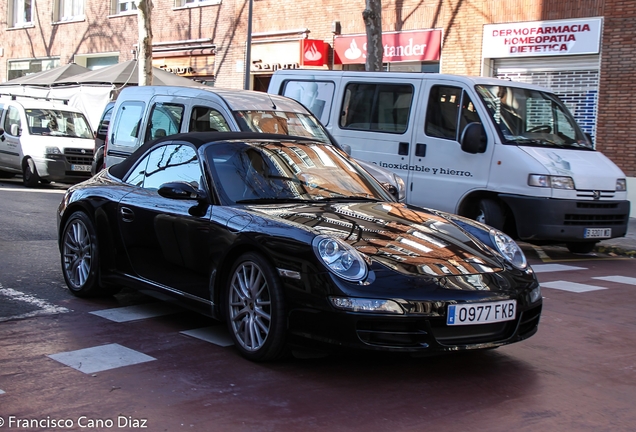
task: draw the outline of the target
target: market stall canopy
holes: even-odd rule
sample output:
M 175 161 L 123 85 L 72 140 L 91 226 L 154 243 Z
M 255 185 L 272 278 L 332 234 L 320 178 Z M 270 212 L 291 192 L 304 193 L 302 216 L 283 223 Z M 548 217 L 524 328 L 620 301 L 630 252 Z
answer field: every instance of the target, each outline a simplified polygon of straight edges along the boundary
M 138 85 L 138 63 L 135 59 L 110 66 L 70 77 L 67 79 L 59 82 L 56 84 L 103 84 L 126 85 Z M 172 73 L 153 67 L 153 85 L 190 86 L 195 86 L 202 85 L 190 79 L 178 76 Z
M 70 64 L 65 65 L 39 72 L 34 73 L 10 80 L 0 84 L 1 85 L 28 85 L 45 86 L 54 85 L 71 77 L 76 75 L 85 73 L 90 71 L 89 69 L 71 62 Z

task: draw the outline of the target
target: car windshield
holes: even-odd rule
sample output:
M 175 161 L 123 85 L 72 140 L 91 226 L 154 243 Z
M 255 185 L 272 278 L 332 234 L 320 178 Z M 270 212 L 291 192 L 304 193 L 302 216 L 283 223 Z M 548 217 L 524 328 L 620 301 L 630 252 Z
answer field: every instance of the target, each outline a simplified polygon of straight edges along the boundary
M 392 197 L 368 174 L 336 147 L 317 142 L 279 141 L 268 140 L 261 142 L 227 142 L 209 145 L 205 151 L 206 157 L 214 168 L 213 173 L 219 192 L 235 203 L 265 203 L 299 201 L 354 200 L 393 201 Z
M 586 148 L 592 150 L 593 145 L 580 128 L 566 107 L 555 95 L 545 92 L 502 85 L 477 85 L 476 89 L 483 101 L 493 122 L 499 129 L 505 143 L 526 146 L 539 146 L 565 148 Z
M 82 113 L 53 109 L 25 109 L 30 135 L 38 135 L 57 136 L 93 139 L 93 133 L 85 117 Z
M 271 133 L 307 137 L 315 139 L 329 144 L 330 140 L 324 129 L 313 115 L 292 112 L 248 110 L 246 111 L 235 111 L 241 130 L 248 132 Z

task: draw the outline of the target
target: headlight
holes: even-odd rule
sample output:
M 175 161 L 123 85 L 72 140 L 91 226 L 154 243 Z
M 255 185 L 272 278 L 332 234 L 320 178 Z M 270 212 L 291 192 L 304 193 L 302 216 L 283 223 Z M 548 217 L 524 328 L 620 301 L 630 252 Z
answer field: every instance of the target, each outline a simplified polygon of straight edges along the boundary
M 45 147 L 45 154 L 52 155 L 50 154 L 61 155 L 62 153 L 58 147 Z
M 392 300 L 371 299 L 340 297 L 330 297 L 330 300 L 333 306 L 339 309 L 357 312 L 370 312 L 377 313 L 400 314 L 404 314 L 404 311 L 399 304 Z
M 527 268 L 527 260 L 522 250 L 514 240 L 502 232 L 495 230 L 490 230 L 490 236 L 492 241 L 501 255 L 515 267 L 522 270 Z
M 624 179 L 617 179 L 616 186 L 616 191 L 625 191 L 627 190 L 626 185 L 626 179 L 622 178 Z
M 317 256 L 327 267 L 331 271 L 338 276 L 349 281 L 359 281 L 364 279 L 367 275 L 367 267 L 361 255 L 352 247 L 346 243 L 338 239 L 322 235 L 317 235 L 312 242 L 313 249 Z
M 528 186 L 551 188 L 560 189 L 574 189 L 574 183 L 571 177 L 563 176 L 554 176 L 546 175 L 530 174 L 528 178 Z

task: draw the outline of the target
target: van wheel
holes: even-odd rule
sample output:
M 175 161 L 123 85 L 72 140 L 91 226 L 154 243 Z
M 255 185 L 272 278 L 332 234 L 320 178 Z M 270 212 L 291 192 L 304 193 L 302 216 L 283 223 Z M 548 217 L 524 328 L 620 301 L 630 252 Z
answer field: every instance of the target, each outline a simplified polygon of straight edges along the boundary
M 566 246 L 569 252 L 579 254 L 586 254 L 592 252 L 597 243 L 597 242 L 594 241 L 590 242 L 577 242 L 567 243 Z
M 499 203 L 493 199 L 483 199 L 479 201 L 477 214 L 475 220 L 479 222 L 484 223 L 496 229 L 501 230 L 503 229 L 505 221 L 504 213 Z
M 23 183 L 26 187 L 31 188 L 37 187 L 39 183 L 40 179 L 34 162 L 30 157 L 25 162 L 23 168 Z

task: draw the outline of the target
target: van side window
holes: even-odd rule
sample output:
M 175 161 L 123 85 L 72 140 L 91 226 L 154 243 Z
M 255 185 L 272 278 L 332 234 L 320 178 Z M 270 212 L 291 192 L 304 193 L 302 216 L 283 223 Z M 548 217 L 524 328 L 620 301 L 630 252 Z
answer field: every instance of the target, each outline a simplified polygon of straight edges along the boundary
M 457 125 L 459 108 L 461 101 L 462 88 L 443 86 L 432 86 L 430 93 L 427 108 L 425 131 L 427 135 L 434 137 L 457 140 Z
M 112 144 L 122 146 L 135 147 L 137 137 L 138 137 L 140 125 L 146 103 L 132 101 L 122 103 L 119 109 L 119 114 L 117 117 L 117 124 L 114 126 L 112 135 L 113 137 Z
M 224 132 L 231 131 L 231 130 L 227 122 L 221 113 L 213 108 L 201 106 L 195 106 L 192 111 L 190 120 L 189 131 L 194 132 L 204 132 L 209 131 Z
M 412 85 L 393 84 L 353 83 L 346 86 L 340 120 L 340 127 L 350 129 L 396 133 L 404 133 L 408 127 L 408 121 L 413 99 L 413 89 Z
M 284 83 L 283 95 L 291 98 L 301 103 L 316 117 L 325 125 L 329 123 L 330 108 L 335 89 L 334 83 L 325 81 L 295 81 L 291 80 Z
M 149 125 L 147 127 L 144 142 L 159 138 L 176 134 L 180 132 L 183 116 L 185 109 L 184 105 L 165 103 L 155 103 L 152 108 Z
M 22 127 L 20 117 L 20 112 L 14 106 L 9 106 L 6 115 L 4 127 L 5 131 L 11 135 L 13 135 L 11 132 L 11 125 L 16 124 L 21 131 Z

